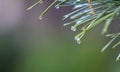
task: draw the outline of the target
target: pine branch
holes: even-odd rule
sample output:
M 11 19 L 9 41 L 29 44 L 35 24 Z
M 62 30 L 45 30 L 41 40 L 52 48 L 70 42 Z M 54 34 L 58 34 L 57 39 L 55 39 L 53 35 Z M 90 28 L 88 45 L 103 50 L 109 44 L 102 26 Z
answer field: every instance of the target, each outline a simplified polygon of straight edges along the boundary
M 115 19 L 119 16 L 120 8 L 120 0 L 53 0 L 53 2 L 40 14 L 39 18 L 41 21 L 43 17 L 52 6 L 55 6 L 56 9 L 60 9 L 58 8 L 68 6 L 73 6 L 73 11 L 69 13 L 68 14 L 63 16 L 63 20 L 67 20 L 68 19 L 72 21 L 68 21 L 70 22 L 64 24 L 64 26 L 72 25 L 71 28 L 72 31 L 76 31 L 77 30 L 79 26 L 83 25 L 82 29 L 81 27 L 81 32 L 75 36 L 75 39 L 79 45 L 81 43 L 81 39 L 83 38 L 86 33 L 95 27 L 100 24 L 103 24 L 104 21 L 104 27 L 101 33 L 103 34 L 103 35 L 107 33 L 107 29 L 108 30 L 110 25 L 114 19 Z M 116 33 L 112 34 L 108 34 L 105 36 L 113 38 L 105 45 L 101 51 L 103 52 L 104 51 L 112 44 L 114 40 L 116 40 L 119 36 L 120 38 L 120 33 Z M 37 2 L 28 8 L 27 10 L 30 10 L 35 6 L 42 3 L 44 1 L 42 0 L 38 0 L 38 2 Z M 118 43 L 114 44 L 113 48 L 114 48 L 120 45 L 120 40 Z M 119 55 L 116 60 L 119 60 L 120 55 Z

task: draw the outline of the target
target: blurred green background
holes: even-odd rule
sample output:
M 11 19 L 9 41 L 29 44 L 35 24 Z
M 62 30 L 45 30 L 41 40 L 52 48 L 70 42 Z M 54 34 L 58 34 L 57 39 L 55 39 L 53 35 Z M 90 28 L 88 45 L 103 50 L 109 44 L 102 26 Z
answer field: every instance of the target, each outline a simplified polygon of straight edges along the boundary
M 46 1 L 41 5 L 39 5 L 34 8 L 30 11 L 26 11 L 27 8 L 31 5 L 37 1 L 38 0 L 3 0 L 5 1 L 0 1 L 0 72 L 120 72 L 120 64 L 119 62 L 115 62 L 115 58 L 116 58 L 119 52 L 117 49 L 113 50 L 109 48 L 103 53 L 100 52 L 101 48 L 106 44 L 109 39 L 107 39 L 103 36 L 100 34 L 101 28 L 102 30 L 102 25 L 100 25 L 86 35 L 82 41 L 82 42 L 79 46 L 74 39 L 74 36 L 80 31 L 74 32 L 70 31 L 70 27 L 63 27 L 63 23 L 65 23 L 66 22 L 62 21 L 62 16 L 70 12 L 72 7 L 59 8 L 61 9 L 57 10 L 53 7 L 45 16 L 42 21 L 39 21 L 38 18 L 39 14 L 47 7 L 52 0 Z M 114 27 L 110 29 L 114 30 Z

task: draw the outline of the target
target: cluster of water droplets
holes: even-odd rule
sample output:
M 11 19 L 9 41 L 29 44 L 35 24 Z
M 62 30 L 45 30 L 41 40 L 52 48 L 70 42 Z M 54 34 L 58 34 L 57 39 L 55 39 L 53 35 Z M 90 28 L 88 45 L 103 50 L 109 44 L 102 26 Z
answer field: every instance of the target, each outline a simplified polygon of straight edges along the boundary
M 81 44 L 81 42 L 80 37 L 76 36 L 75 37 L 74 39 L 77 41 L 77 44 Z

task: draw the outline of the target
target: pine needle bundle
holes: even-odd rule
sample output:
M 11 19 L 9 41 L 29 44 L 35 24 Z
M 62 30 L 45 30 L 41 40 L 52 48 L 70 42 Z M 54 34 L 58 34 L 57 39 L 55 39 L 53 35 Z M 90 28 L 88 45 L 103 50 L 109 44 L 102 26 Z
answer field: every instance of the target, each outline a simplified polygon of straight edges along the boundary
M 71 28 L 72 31 L 75 31 L 80 29 L 79 35 L 78 33 L 75 37 L 75 39 L 79 45 L 81 42 L 81 40 L 86 34 L 88 32 L 98 25 L 100 24 L 104 24 L 104 26 L 101 33 L 104 35 L 106 35 L 106 37 L 110 37 L 112 39 L 102 48 L 101 52 L 104 52 L 114 41 L 120 37 L 120 32 L 111 34 L 107 34 L 107 31 L 109 27 L 113 20 L 116 20 L 114 19 L 119 18 L 120 8 L 120 0 L 53 0 L 53 2 L 40 14 L 39 18 L 41 21 L 43 17 L 52 6 L 53 6 L 57 9 L 59 9 L 61 7 L 69 6 L 73 6 L 72 11 L 69 13 L 63 16 L 63 20 L 71 20 L 63 25 L 66 26 L 72 25 Z M 29 10 L 33 8 L 33 7 L 44 2 L 44 0 L 38 0 L 38 2 L 37 2 L 31 6 L 26 10 Z M 112 48 L 115 48 L 120 45 L 120 41 L 118 41 L 118 42 L 114 44 Z M 116 61 L 118 61 L 120 57 L 120 55 L 118 55 L 118 58 L 117 56 Z M 80 28 L 78 27 L 83 26 Z

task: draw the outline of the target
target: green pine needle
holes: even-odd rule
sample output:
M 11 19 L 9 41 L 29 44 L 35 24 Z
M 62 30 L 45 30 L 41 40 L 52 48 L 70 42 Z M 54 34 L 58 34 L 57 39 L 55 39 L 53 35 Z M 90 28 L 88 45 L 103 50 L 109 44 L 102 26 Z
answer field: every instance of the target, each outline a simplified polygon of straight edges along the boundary
M 101 51 L 102 52 L 104 52 L 114 41 L 115 40 L 119 37 L 120 37 L 120 33 L 118 33 L 108 34 L 107 33 L 107 29 L 108 30 L 110 25 L 114 19 L 119 18 L 118 15 L 119 17 L 120 7 L 120 0 L 92 0 L 91 3 L 93 8 L 92 10 L 93 10 L 95 14 L 93 15 L 92 16 L 92 12 L 91 10 L 89 6 L 88 0 L 53 0 L 53 2 L 40 14 L 39 19 L 42 20 L 43 16 L 47 13 L 52 6 L 53 6 L 57 9 L 61 8 L 59 7 L 69 6 L 73 6 L 73 11 L 63 16 L 63 20 L 71 20 L 63 25 L 65 26 L 72 25 L 71 28 L 72 31 L 74 31 L 78 30 L 78 27 L 82 25 L 81 30 L 75 37 L 75 39 L 79 45 L 81 43 L 81 39 L 86 35 L 86 33 L 92 29 L 100 24 L 104 24 L 104 25 L 103 29 L 101 33 L 104 34 L 107 34 L 106 37 L 111 37 L 112 39 L 105 45 Z M 38 0 L 38 2 L 37 2 L 28 8 L 27 10 L 30 10 L 37 5 L 42 3 L 43 2 L 42 0 Z M 112 48 L 115 48 L 120 45 L 120 41 L 118 42 L 112 46 L 114 47 Z M 120 55 L 119 55 L 116 60 L 117 61 L 119 60 L 120 56 Z

